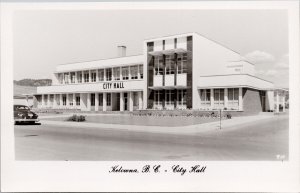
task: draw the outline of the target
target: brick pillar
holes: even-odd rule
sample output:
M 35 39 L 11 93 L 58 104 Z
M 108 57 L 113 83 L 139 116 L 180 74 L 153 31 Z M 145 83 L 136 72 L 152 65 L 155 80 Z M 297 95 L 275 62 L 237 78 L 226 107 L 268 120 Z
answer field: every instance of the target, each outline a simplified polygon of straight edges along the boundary
M 243 109 L 243 95 L 242 97 L 243 93 L 243 88 L 239 88 L 239 110 L 242 111 Z
M 133 92 L 129 92 L 129 111 L 133 111 Z
M 120 111 L 124 111 L 124 94 L 122 91 L 120 94 Z
M 224 91 L 224 107 L 228 109 L 228 88 L 225 88 Z
M 81 93 L 80 94 L 80 107 L 81 111 L 84 110 L 85 110 L 85 106 L 83 100 L 83 95 L 85 94 Z
M 211 92 L 210 97 L 211 105 L 211 109 L 215 108 L 214 107 L 214 89 L 210 89 L 210 94 Z
M 63 96 L 64 95 L 60 94 L 60 100 L 59 98 L 60 102 L 60 107 L 63 107 Z
M 99 93 L 95 93 L 95 111 L 99 111 Z M 97 78 L 98 80 L 98 77 Z
M 75 109 L 76 105 L 76 93 L 73 93 L 73 106 Z
M 143 109 L 143 96 L 142 98 L 143 92 L 142 91 L 138 92 L 138 94 L 139 108 L 137 109 L 141 109 L 139 110 Z
M 91 111 L 91 93 L 87 93 L 87 110 L 90 111 Z
M 103 93 L 103 111 L 107 111 L 107 93 Z

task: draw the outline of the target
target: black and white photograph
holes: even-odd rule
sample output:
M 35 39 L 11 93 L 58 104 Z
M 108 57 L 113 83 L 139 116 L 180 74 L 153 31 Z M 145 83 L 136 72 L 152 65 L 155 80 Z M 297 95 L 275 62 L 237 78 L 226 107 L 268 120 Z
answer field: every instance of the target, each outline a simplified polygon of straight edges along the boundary
M 81 172 L 73 173 L 78 164 L 91 164 L 89 170 L 96 164 L 106 165 L 97 170 L 101 175 L 122 178 L 146 178 L 146 174 L 157 176 L 173 175 L 178 183 L 180 178 L 193 179 L 187 183 L 192 184 L 208 175 L 211 181 L 220 168 L 220 162 L 231 166 L 235 162 L 259 168 L 262 162 L 267 173 L 280 165 L 278 176 L 271 174 L 276 182 L 292 170 L 299 169 L 299 132 L 297 128 L 299 113 L 299 92 L 294 89 L 299 87 L 299 41 L 297 34 L 299 28 L 298 11 L 291 8 L 297 1 L 278 2 L 274 1 L 267 2 L 266 8 L 256 8 L 254 0 L 247 7 L 244 3 L 228 2 L 216 2 L 207 5 L 203 2 L 157 2 L 152 5 L 146 2 L 135 3 L 81 2 L 48 3 L 5 3 L 3 15 L 9 15 L 9 21 L 1 18 L 4 24 L 1 49 L 6 48 L 1 66 L 1 102 L 8 110 L 1 108 L 2 119 L 10 126 L 1 125 L 1 135 L 8 131 L 9 143 L 5 143 L 8 138 L 1 140 L 2 151 L 6 144 L 10 161 L 23 168 L 28 174 L 31 167 L 22 165 L 38 163 L 49 170 L 44 164 L 55 167 L 57 163 L 72 166 L 73 179 Z M 271 189 L 277 191 L 296 190 L 299 185 L 294 183 L 299 177 L 299 171 L 290 180 L 290 189 Z M 32 187 L 27 183 L 16 182 L 27 190 L 50 191 L 59 190 Z M 83 184 L 68 189 L 64 186 L 52 186 L 63 191 L 82 191 Z M 188 187 L 188 191 L 202 190 L 200 185 Z M 272 183 L 262 180 L 262 187 Z M 156 187 L 145 190 L 168 190 Z M 102 187 L 91 187 L 92 192 Z M 217 163 L 214 169 L 209 163 Z M 251 171 L 247 175 L 258 176 Z M 222 174 L 219 180 L 223 188 Z M 263 174 L 255 180 L 268 176 Z M 245 173 L 236 169 L 240 173 L 233 178 Z M 249 190 L 260 190 L 258 186 Z M 134 190 L 127 186 L 126 191 Z M 282 181 L 284 188 L 288 183 Z M 6 76 L 11 79 L 3 81 Z M 108 178 L 104 182 L 109 183 Z

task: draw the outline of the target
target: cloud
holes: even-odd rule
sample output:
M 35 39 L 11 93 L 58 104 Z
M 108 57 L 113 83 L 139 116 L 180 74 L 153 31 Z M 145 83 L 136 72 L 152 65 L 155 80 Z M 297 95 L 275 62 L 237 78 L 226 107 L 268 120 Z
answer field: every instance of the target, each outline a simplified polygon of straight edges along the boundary
M 269 70 L 268 69 L 265 73 L 265 75 L 270 76 L 274 76 L 278 74 L 278 71 L 273 69 Z
M 289 67 L 289 56 L 290 55 L 286 54 L 282 56 L 280 60 L 276 63 L 275 67 L 279 69 L 288 69 Z
M 266 52 L 258 50 L 256 50 L 254 51 L 249 53 L 245 55 L 245 58 L 251 62 L 254 63 L 258 64 L 265 63 L 270 63 L 275 61 L 275 60 L 274 56 Z

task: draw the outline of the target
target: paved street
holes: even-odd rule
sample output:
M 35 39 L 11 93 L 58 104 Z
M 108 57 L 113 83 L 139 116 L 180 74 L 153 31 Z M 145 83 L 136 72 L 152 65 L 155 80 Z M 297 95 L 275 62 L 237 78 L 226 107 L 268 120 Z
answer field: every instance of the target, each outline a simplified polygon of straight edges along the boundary
M 83 128 L 68 126 L 58 126 L 45 124 L 39 125 L 15 125 L 15 134 L 16 160 L 74 160 L 83 161 L 100 160 L 169 160 L 237 160 L 277 160 L 276 155 L 283 155 L 288 159 L 288 115 L 282 115 L 271 118 L 257 121 L 236 126 L 232 126 L 218 130 L 213 130 L 191 134 L 159 133 L 122 130 L 106 128 L 97 128 L 87 127 Z

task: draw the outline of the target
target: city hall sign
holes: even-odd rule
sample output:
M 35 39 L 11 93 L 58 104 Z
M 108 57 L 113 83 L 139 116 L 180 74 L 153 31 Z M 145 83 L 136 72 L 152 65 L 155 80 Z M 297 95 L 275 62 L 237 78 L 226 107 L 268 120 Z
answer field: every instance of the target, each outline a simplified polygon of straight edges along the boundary
M 103 88 L 104 90 L 111 89 L 120 89 L 124 88 L 124 86 L 123 82 L 115 82 L 113 83 L 103 83 Z

